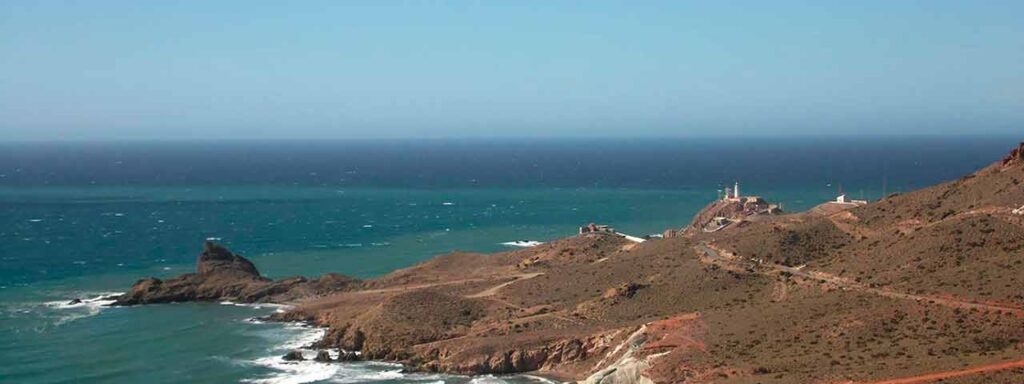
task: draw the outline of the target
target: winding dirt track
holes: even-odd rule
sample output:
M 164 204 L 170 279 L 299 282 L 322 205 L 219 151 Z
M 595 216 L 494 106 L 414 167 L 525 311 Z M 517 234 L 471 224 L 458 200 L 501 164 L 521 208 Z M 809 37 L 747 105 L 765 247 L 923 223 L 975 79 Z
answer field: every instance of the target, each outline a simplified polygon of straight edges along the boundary
M 431 283 L 427 283 L 410 285 L 401 285 L 392 287 L 353 291 L 349 294 L 374 294 L 398 292 L 410 291 L 428 288 L 474 282 L 481 282 L 511 278 L 514 280 L 497 285 L 479 293 L 467 296 L 471 298 L 476 297 L 482 297 L 494 295 L 500 289 L 515 282 L 535 277 L 544 273 L 526 273 L 524 274 L 516 274 L 504 276 L 493 276 L 487 277 L 462 279 Z
M 916 301 L 956 308 L 987 310 L 1009 312 L 1019 316 L 1024 316 L 1024 308 L 987 304 L 948 298 L 918 295 L 867 286 L 850 280 L 823 272 L 807 271 L 797 268 L 769 263 L 760 263 L 721 255 L 728 253 L 718 249 L 711 244 L 700 244 L 696 248 L 699 253 L 703 253 L 711 262 L 718 262 L 730 264 L 744 263 L 757 265 L 760 274 L 788 273 L 793 275 L 826 282 L 842 288 L 864 292 L 891 298 Z
M 1020 360 L 1011 362 L 992 364 L 959 370 L 939 372 L 915 376 L 864 383 L 865 384 L 921 384 L 946 379 L 985 373 L 1009 369 L 1020 368 L 1024 368 L 1024 360 Z
M 699 254 L 702 253 L 710 262 L 731 264 L 748 263 L 758 264 L 760 271 L 757 273 L 766 274 L 784 272 L 803 277 L 827 282 L 846 289 L 856 290 L 892 298 L 918 301 L 957 308 L 973 308 L 1009 312 L 1019 315 L 1024 315 L 1024 309 L 984 304 L 952 299 L 917 295 L 870 287 L 836 276 L 821 272 L 807 271 L 795 268 L 769 263 L 757 263 L 723 255 L 728 253 L 718 249 L 710 244 L 701 244 L 695 247 Z M 938 372 L 901 378 L 862 383 L 863 384 L 919 384 L 928 383 L 939 380 L 979 374 L 1015 368 L 1024 368 L 1024 360 L 998 363 L 958 370 Z
M 484 297 L 493 296 L 501 289 L 507 286 L 516 282 L 524 280 L 533 278 L 544 274 L 539 272 L 537 273 L 533 273 L 521 274 L 512 276 L 513 280 L 497 285 L 480 292 L 465 296 L 468 298 L 479 298 Z

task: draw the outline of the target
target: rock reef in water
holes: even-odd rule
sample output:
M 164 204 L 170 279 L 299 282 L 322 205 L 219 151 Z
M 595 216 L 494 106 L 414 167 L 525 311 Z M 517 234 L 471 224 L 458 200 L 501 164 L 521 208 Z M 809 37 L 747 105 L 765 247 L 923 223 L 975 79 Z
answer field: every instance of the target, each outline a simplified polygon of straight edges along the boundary
M 330 356 L 329 352 L 325 350 L 319 350 L 316 355 L 314 359 L 314 361 L 321 362 L 332 362 L 333 360 Z
M 274 281 L 262 276 L 252 262 L 220 245 L 207 241 L 197 260 L 197 271 L 164 280 L 153 277 L 142 279 L 135 283 L 128 292 L 118 297 L 113 305 L 124 306 L 143 304 L 197 301 L 229 301 L 243 303 L 276 302 L 289 302 L 304 298 L 319 296 L 359 286 L 360 280 L 337 274 L 327 274 L 312 280 L 302 277 L 293 277 Z
M 305 359 L 300 350 L 294 350 L 290 351 L 282 357 L 283 360 L 288 361 L 304 361 Z

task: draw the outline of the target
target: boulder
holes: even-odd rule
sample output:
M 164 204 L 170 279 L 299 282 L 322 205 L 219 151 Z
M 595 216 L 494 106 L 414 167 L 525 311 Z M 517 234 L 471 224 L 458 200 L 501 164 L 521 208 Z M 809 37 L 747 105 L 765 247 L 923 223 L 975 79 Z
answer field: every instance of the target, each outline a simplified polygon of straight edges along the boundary
M 354 352 L 341 350 L 338 357 L 337 361 L 344 362 L 360 361 L 360 356 Z
M 314 361 L 321 362 L 329 362 L 333 361 L 328 351 L 326 350 L 319 350 L 315 358 L 314 357 Z
M 304 361 L 305 359 L 303 356 L 301 351 L 297 350 L 294 350 L 290 351 L 282 357 L 283 360 L 288 361 Z
M 68 305 L 72 305 L 81 304 L 83 300 L 76 298 L 71 300 L 66 304 Z

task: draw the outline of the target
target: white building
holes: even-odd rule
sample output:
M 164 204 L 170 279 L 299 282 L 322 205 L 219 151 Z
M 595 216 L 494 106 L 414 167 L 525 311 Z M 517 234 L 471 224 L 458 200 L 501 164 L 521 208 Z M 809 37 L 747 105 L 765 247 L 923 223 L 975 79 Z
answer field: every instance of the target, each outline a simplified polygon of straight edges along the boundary
M 865 200 L 857 200 L 848 198 L 847 194 L 842 193 L 835 198 L 835 203 L 844 204 L 860 205 L 864 205 L 869 202 Z

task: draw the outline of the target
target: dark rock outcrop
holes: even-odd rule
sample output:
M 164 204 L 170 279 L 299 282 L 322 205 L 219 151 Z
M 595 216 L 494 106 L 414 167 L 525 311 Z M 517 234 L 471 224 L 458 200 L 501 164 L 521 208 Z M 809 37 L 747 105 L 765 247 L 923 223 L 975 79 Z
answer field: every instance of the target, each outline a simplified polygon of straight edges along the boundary
M 114 305 L 123 306 L 145 304 L 196 301 L 216 301 L 227 300 L 245 303 L 266 302 L 290 302 L 309 297 L 315 297 L 351 288 L 360 284 L 359 280 L 337 274 L 328 274 L 316 279 L 311 280 L 304 277 L 292 277 L 275 281 L 262 276 L 252 262 L 220 245 L 208 241 L 204 243 L 202 252 L 197 259 L 197 273 L 189 273 L 165 280 L 153 277 L 145 278 L 138 281 L 131 287 L 130 291 L 116 298 Z
M 305 359 L 302 354 L 301 351 L 297 350 L 294 350 L 290 351 L 282 357 L 283 360 L 288 361 L 304 361 Z
M 337 361 L 342 362 L 350 362 L 357 361 L 361 360 L 359 355 L 354 352 L 341 350 L 338 357 Z
M 260 274 L 252 262 L 240 256 L 233 253 L 225 247 L 214 243 L 210 241 L 205 241 L 203 247 L 203 251 L 199 256 L 197 260 L 197 273 L 204 275 L 214 274 L 223 275 L 235 275 L 242 278 L 247 277 L 257 279 L 261 278 Z
M 314 361 L 321 362 L 332 362 L 333 360 L 330 356 L 329 352 L 325 350 L 319 350 L 315 358 L 314 357 Z

